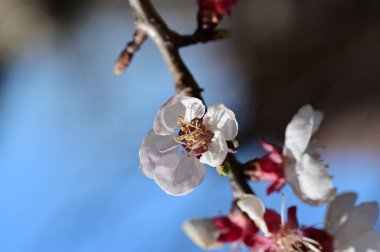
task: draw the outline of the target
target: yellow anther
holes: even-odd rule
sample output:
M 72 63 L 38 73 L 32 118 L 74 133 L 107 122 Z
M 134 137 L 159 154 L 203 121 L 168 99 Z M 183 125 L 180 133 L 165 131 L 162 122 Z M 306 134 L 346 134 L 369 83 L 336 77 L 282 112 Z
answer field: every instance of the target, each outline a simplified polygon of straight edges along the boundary
M 185 119 L 181 116 L 178 116 L 178 120 L 181 122 L 185 121 L 183 120 Z

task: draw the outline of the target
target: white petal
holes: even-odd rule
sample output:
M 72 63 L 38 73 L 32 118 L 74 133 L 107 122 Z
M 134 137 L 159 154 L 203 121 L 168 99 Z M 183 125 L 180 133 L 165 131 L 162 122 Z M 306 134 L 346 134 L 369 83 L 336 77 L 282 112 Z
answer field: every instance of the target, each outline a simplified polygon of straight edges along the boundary
M 207 164 L 213 167 L 217 167 L 221 165 L 225 159 L 227 155 L 228 151 L 228 147 L 226 142 L 220 132 L 215 132 L 214 136 L 211 143 L 208 144 L 208 150 L 204 153 L 202 155 L 200 159 L 200 162 Z
M 165 135 L 174 134 L 177 125 L 178 117 L 182 116 L 186 122 L 190 122 L 193 118 L 200 118 L 204 115 L 205 111 L 205 107 L 202 102 L 202 101 L 196 98 L 178 95 L 171 98 L 162 106 L 158 112 L 154 121 L 153 128 L 154 132 L 159 135 Z
M 377 203 L 373 202 L 366 202 L 368 203 L 363 203 L 351 210 L 346 221 L 344 223 L 336 232 L 334 239 L 334 245 L 338 248 L 345 248 L 349 244 L 350 244 L 367 232 L 371 231 L 376 222 L 378 215 L 378 207 Z
M 205 219 L 194 219 L 186 221 L 182 226 L 182 229 L 193 242 L 200 247 L 204 249 L 215 249 L 219 248 L 223 246 L 223 244 L 217 241 L 217 239 L 220 233 L 213 224 L 211 219 L 203 218 Z
M 238 132 L 238 124 L 236 120 L 235 115 L 232 111 L 227 108 L 222 104 L 215 104 L 208 107 L 208 108 L 203 120 L 204 125 L 209 125 L 209 129 L 214 132 L 219 130 L 227 141 L 235 139 Z
M 379 234 L 378 234 L 373 230 L 370 231 L 362 235 L 358 238 L 346 245 L 345 248 L 336 248 L 336 251 L 341 252 L 379 252 L 380 250 L 380 239 Z
M 319 205 L 330 201 L 334 198 L 336 194 L 336 190 L 333 185 L 331 177 L 328 173 L 324 165 L 319 161 L 315 159 L 308 154 L 303 154 L 299 160 L 295 162 L 287 162 L 285 168 L 286 176 L 296 195 L 300 197 L 304 202 L 314 205 Z
M 293 157 L 297 159 L 304 153 L 309 143 L 312 136 L 319 127 L 322 120 L 323 116 L 322 112 L 314 111 L 310 105 L 306 105 L 302 107 L 292 119 L 288 125 L 286 129 L 285 134 L 284 155 Z
M 167 193 L 173 195 L 184 195 L 189 193 L 195 189 L 204 179 L 205 173 L 203 166 L 199 161 L 194 155 L 187 156 L 187 154 L 177 153 L 172 152 L 168 154 L 163 156 L 157 161 L 155 170 L 154 174 L 154 178 L 157 184 Z
M 250 219 L 255 222 L 256 225 L 262 230 L 265 235 L 268 235 L 269 233 L 268 229 L 264 220 L 264 216 L 266 209 L 264 203 L 257 197 L 253 195 L 249 194 L 244 194 L 238 199 L 237 204 L 238 207 L 249 216 Z
M 357 194 L 355 193 L 346 193 L 339 195 L 330 203 L 328 208 L 326 221 L 325 225 L 325 229 L 332 235 L 334 234 L 337 229 L 338 228 L 346 221 L 349 213 L 354 207 L 355 202 L 357 198 Z
M 143 174 L 152 179 L 154 178 L 154 171 L 156 163 L 160 157 L 168 153 L 169 152 L 162 153 L 162 150 L 166 150 L 178 144 L 173 140 L 172 136 L 162 136 L 155 134 L 153 130 L 150 130 L 145 136 L 139 151 L 140 163 L 140 170 Z M 171 152 L 177 153 L 177 149 L 173 149 Z

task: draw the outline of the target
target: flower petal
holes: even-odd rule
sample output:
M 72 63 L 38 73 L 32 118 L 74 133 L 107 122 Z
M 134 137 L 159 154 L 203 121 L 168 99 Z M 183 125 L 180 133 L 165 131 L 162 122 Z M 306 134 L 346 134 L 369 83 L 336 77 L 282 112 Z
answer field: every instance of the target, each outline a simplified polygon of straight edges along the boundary
M 279 231 L 281 226 L 281 222 L 282 222 L 280 214 L 279 214 L 275 211 L 271 209 L 267 209 L 264 215 L 264 219 L 267 227 L 270 233 L 275 234 L 277 234 Z
M 361 236 L 367 232 L 371 231 L 376 222 L 378 215 L 378 207 L 377 203 L 373 202 L 367 202 L 359 205 L 350 211 L 347 219 L 343 224 L 336 232 L 334 236 L 335 240 L 334 243 L 336 248 L 345 248 Z
M 274 245 L 274 243 L 273 239 L 269 238 L 259 235 L 254 235 L 249 238 L 251 238 L 248 244 L 246 241 L 246 243 L 252 251 L 256 251 L 260 252 L 265 251 L 274 251 L 269 249 Z
M 152 179 L 154 178 L 154 172 L 156 163 L 160 157 L 169 153 L 163 153 L 159 150 L 165 150 L 169 149 L 177 144 L 171 136 L 162 136 L 155 134 L 153 130 L 150 130 L 145 136 L 139 151 L 140 163 L 140 170 L 143 174 Z M 173 149 L 172 152 L 177 153 L 177 149 Z
M 182 229 L 185 233 L 195 244 L 204 249 L 214 249 L 219 248 L 224 245 L 217 240 L 220 232 L 214 225 L 211 219 L 202 218 L 200 219 L 192 219 L 187 221 L 182 225 Z
M 286 163 L 285 167 L 285 171 L 286 177 L 292 187 L 295 194 L 299 197 L 304 201 L 312 205 L 319 205 L 330 201 L 334 198 L 336 194 L 336 190 L 332 183 L 331 176 L 327 172 L 326 167 L 319 161 L 315 159 L 308 154 L 303 154 L 299 160 L 295 162 L 290 162 Z
M 286 180 L 285 178 L 279 178 L 277 179 L 272 181 L 269 185 L 266 191 L 266 194 L 269 195 L 274 192 L 278 192 L 285 186 L 287 181 Z
M 297 217 L 297 207 L 295 206 L 291 206 L 293 207 L 289 207 L 287 213 L 287 219 L 286 228 L 293 229 L 298 229 L 299 227 L 299 225 Z
M 254 221 L 257 226 L 262 230 L 264 234 L 268 235 L 269 234 L 267 226 L 264 220 L 264 215 L 266 211 L 264 204 L 259 198 L 253 195 L 249 194 L 244 194 L 239 198 L 237 202 L 237 206 L 244 212 L 248 215 L 251 220 Z
M 378 233 L 377 233 L 373 230 L 370 231 L 362 235 L 358 238 L 346 245 L 345 248 L 337 250 L 335 251 L 350 252 L 376 252 L 380 251 L 380 237 Z
M 186 96 L 176 95 L 171 98 L 162 106 L 158 112 L 154 121 L 153 128 L 154 132 L 159 135 L 165 135 L 174 134 L 177 125 L 178 117 L 182 116 L 186 122 L 190 122 L 193 118 L 200 118 L 204 115 L 205 111 L 205 107 L 202 102 L 202 101 L 196 98 Z
M 276 153 L 280 155 L 282 155 L 282 148 L 276 145 L 270 143 L 267 139 L 263 138 L 261 138 L 261 144 L 264 149 L 268 152 L 271 153 Z
M 310 105 L 306 105 L 302 107 L 292 119 L 288 125 L 286 129 L 285 134 L 284 155 L 293 157 L 297 159 L 304 153 L 309 143 L 312 136 L 318 128 L 323 118 L 323 113 L 319 111 L 314 111 Z
M 217 167 L 221 165 L 225 159 L 227 155 L 228 151 L 228 147 L 226 142 L 224 138 L 221 134 L 220 132 L 215 132 L 213 139 L 212 137 L 212 142 L 208 144 L 208 150 L 202 154 L 200 158 L 200 162 L 207 164 L 213 167 Z
M 303 236 L 315 241 L 319 243 L 320 249 L 319 249 L 315 251 L 331 252 L 335 251 L 336 252 L 342 252 L 340 251 L 334 250 L 334 241 L 333 237 L 324 230 L 317 229 L 313 227 L 308 227 L 306 228 L 301 228 Z
M 328 208 L 325 226 L 325 228 L 329 233 L 333 235 L 339 227 L 340 226 L 346 221 L 349 213 L 354 207 L 355 202 L 357 198 L 357 194 L 355 193 L 346 193 L 339 195 L 329 204 L 329 208 Z
M 212 221 L 214 225 L 220 232 L 220 233 L 218 237 L 218 241 L 224 243 L 228 243 L 237 241 L 242 238 L 243 231 L 242 228 L 237 225 L 231 221 L 228 217 L 224 216 L 220 216 L 213 218 Z
M 189 193 L 195 189 L 204 179 L 205 173 L 203 166 L 199 161 L 194 155 L 187 156 L 186 154 L 180 154 L 171 152 L 168 154 L 163 156 L 157 161 L 154 174 L 154 178 L 156 182 L 166 193 L 177 196 L 178 195 L 184 195 Z
M 209 129 L 213 132 L 220 131 L 223 137 L 228 141 L 235 139 L 238 132 L 238 124 L 236 120 L 235 115 L 232 111 L 227 108 L 222 104 L 216 104 L 209 106 L 203 120 L 204 125 L 209 125 Z

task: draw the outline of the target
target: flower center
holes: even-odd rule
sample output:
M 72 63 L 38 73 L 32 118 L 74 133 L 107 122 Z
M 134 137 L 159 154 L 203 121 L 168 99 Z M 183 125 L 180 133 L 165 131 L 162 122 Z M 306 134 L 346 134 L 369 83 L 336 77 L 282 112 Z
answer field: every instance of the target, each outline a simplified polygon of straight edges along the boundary
M 213 133 L 205 127 L 202 123 L 202 119 L 195 118 L 189 123 L 184 121 L 184 119 L 182 116 L 178 116 L 177 126 L 179 129 L 178 135 L 174 137 L 174 140 L 184 148 L 188 153 L 192 152 L 199 158 L 202 154 L 208 150 L 208 145 L 211 141 L 213 137 Z
M 282 226 L 277 234 L 273 234 L 273 238 L 281 252 L 294 252 L 292 251 L 301 252 L 321 252 L 322 248 L 320 244 L 316 241 L 310 238 L 306 237 L 298 230 L 290 230 Z

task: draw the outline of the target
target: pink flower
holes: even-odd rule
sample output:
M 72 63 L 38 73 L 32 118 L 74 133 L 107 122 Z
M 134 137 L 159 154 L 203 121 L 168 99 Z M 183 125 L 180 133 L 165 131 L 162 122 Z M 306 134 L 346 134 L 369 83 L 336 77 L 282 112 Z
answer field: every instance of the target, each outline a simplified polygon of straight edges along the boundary
M 295 194 L 304 201 L 309 204 L 318 205 L 331 201 L 335 196 L 337 190 L 333 187 L 331 176 L 327 173 L 326 166 L 314 155 L 310 154 L 310 149 L 309 145 L 311 138 L 318 128 L 324 115 L 318 111 L 314 111 L 310 105 L 305 105 L 300 109 L 287 126 L 285 133 L 285 142 L 283 148 L 271 144 L 264 140 L 262 142 L 263 147 L 268 151 L 268 154 L 259 159 L 252 162 L 246 167 L 246 174 L 253 178 L 261 180 L 269 180 L 271 182 L 267 190 L 267 194 L 281 190 L 288 181 Z
M 262 138 L 261 143 L 263 147 L 268 153 L 259 159 L 252 162 L 248 166 L 247 174 L 252 178 L 264 181 L 271 181 L 271 182 L 266 191 L 267 195 L 271 194 L 271 193 L 280 191 L 285 185 L 287 181 L 285 176 L 284 165 L 284 159 L 282 153 L 282 148 L 278 146 L 271 144 Z
M 236 4 L 237 0 L 199 0 L 198 3 L 201 9 L 213 12 L 219 15 L 223 15 L 231 12 L 231 11 L 234 7 Z
M 333 238 L 326 231 L 314 228 L 307 228 L 299 226 L 296 214 L 297 210 L 295 206 L 288 208 L 288 218 L 286 223 L 284 219 L 283 212 L 280 216 L 276 211 L 269 209 L 265 209 L 263 204 L 260 199 L 252 195 L 246 195 L 238 200 L 237 204 L 241 210 L 249 216 L 263 232 L 264 236 L 261 236 L 261 241 L 266 241 L 252 246 L 258 250 L 267 252 L 292 251 L 333 252 Z M 258 233 L 256 236 L 260 236 Z
M 267 209 L 259 198 L 253 195 L 243 195 L 235 204 L 240 208 L 234 208 L 228 216 L 220 216 L 210 219 L 194 219 L 183 223 L 183 230 L 195 244 L 205 249 L 216 249 L 227 243 L 242 243 L 254 251 L 277 252 L 281 251 L 316 252 L 375 252 L 380 251 L 380 236 L 373 230 L 378 214 L 378 207 L 376 203 L 372 202 L 365 203 L 355 206 L 356 194 L 352 193 L 347 193 L 337 196 L 330 204 L 327 213 L 326 221 L 324 229 L 300 226 L 297 216 L 297 208 L 293 206 L 287 209 L 287 221 L 284 220 L 284 213 L 278 214 L 275 210 Z
M 328 210 L 324 229 L 319 229 L 312 227 L 303 227 L 299 225 L 296 215 L 296 207 L 292 207 L 288 208 L 288 219 L 286 223 L 282 214 L 280 215 L 272 210 L 263 208 L 263 204 L 260 199 L 252 195 L 246 195 L 238 200 L 237 204 L 242 211 L 246 213 L 256 224 L 262 231 L 267 242 L 262 244 L 259 248 L 266 252 L 289 251 L 338 252 L 373 252 L 380 251 L 380 235 L 374 231 L 373 226 L 375 225 L 378 215 L 378 205 L 374 202 L 366 202 L 354 207 L 357 196 L 353 193 L 345 193 L 335 198 L 330 204 Z
M 259 198 L 253 195 L 243 195 L 237 202 L 238 209 L 235 206 L 228 216 L 220 216 L 210 219 L 195 219 L 187 221 L 183 225 L 183 229 L 192 241 L 199 246 L 205 249 L 213 249 L 220 248 L 223 244 L 234 243 L 241 243 L 248 247 L 253 251 L 277 252 L 282 251 L 294 251 L 333 252 L 333 237 L 325 230 L 308 227 L 303 227 L 299 225 L 296 214 L 296 207 L 290 207 L 287 212 L 288 217 L 286 223 L 284 217 L 273 210 L 267 209 Z

